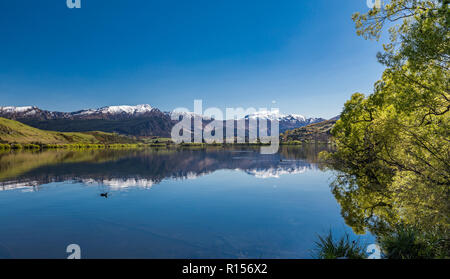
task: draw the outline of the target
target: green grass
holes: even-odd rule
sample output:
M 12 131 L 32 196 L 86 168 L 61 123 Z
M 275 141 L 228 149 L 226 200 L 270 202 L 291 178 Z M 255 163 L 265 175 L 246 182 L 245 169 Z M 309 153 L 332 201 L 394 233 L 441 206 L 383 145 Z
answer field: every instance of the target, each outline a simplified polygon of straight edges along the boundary
M 144 140 L 145 143 L 154 144 L 169 144 L 173 143 L 171 138 L 157 137 L 154 137 L 145 139 Z
M 97 147 L 94 145 L 117 144 L 134 144 L 138 142 L 136 139 L 112 133 L 107 133 L 98 131 L 86 132 L 60 132 L 40 130 L 24 124 L 20 122 L 3 118 L 0 118 L 0 143 L 2 143 L 0 149 L 8 149 L 8 147 L 14 149 L 33 149 L 38 147 L 36 146 L 45 146 L 52 147 L 68 145 L 76 145 L 79 147 Z

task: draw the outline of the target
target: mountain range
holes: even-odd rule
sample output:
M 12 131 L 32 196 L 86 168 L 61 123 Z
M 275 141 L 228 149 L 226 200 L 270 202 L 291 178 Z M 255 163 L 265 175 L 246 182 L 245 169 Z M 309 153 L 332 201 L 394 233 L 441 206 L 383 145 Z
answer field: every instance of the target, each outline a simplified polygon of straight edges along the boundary
M 113 132 L 126 135 L 149 137 L 147 136 L 170 137 L 171 129 L 176 122 L 171 119 L 172 112 L 164 112 L 147 104 L 132 106 L 125 105 L 117 106 L 108 106 L 96 109 L 89 109 L 72 112 L 62 112 L 43 110 L 35 106 L 17 107 L 0 107 L 0 117 L 15 120 L 39 129 L 63 132 L 83 132 L 94 131 Z M 280 132 L 282 133 L 288 130 L 295 129 L 326 120 L 321 118 L 307 118 L 301 115 L 293 114 L 282 114 L 275 112 L 259 112 L 245 117 L 246 119 L 255 118 L 271 120 L 278 120 L 280 124 Z
M 280 129 L 280 133 L 284 133 L 285 131 L 294 129 L 306 126 L 311 124 L 318 123 L 327 120 L 322 118 L 306 118 L 305 116 L 297 114 L 282 114 L 276 111 L 260 111 L 250 115 L 245 116 L 246 119 L 254 118 L 271 120 L 275 120 L 279 121 Z
M 112 106 L 95 109 L 90 109 L 71 112 L 59 112 L 43 110 L 37 107 L 32 106 L 24 107 L 0 107 L 0 117 L 16 120 L 30 126 L 44 130 L 64 132 L 83 132 L 94 131 L 113 132 L 126 135 L 141 136 L 147 137 L 152 136 L 169 137 L 171 129 L 175 123 L 170 119 L 170 115 L 148 105 L 139 105 L 137 106 Z

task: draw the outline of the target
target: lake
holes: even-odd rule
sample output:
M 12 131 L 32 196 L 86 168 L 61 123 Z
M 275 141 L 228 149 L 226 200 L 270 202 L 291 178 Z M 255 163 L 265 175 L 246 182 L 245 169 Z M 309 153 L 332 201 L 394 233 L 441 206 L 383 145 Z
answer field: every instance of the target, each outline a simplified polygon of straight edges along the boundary
M 66 247 L 70 244 L 79 244 L 82 258 L 220 258 L 287 259 L 310 258 L 318 234 L 327 234 L 331 229 L 337 237 L 347 232 L 356 238 L 341 216 L 341 209 L 329 187 L 334 173 L 326 170 L 317 163 L 319 151 L 327 150 L 327 146 L 312 145 L 300 147 L 282 146 L 278 154 L 261 156 L 259 149 L 250 147 L 193 149 L 185 148 L 169 149 L 119 150 L 52 150 L 41 152 L 0 152 L 0 258 L 67 258 Z M 369 234 L 359 237 L 362 243 L 373 244 L 373 237 Z

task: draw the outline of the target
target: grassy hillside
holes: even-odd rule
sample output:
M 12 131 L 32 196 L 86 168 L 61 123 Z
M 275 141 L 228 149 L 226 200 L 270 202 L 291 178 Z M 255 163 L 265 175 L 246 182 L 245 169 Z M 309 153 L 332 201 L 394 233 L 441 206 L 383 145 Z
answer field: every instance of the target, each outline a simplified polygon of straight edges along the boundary
M 111 133 L 99 132 L 60 132 L 48 131 L 37 129 L 16 121 L 3 118 L 0 118 L 0 143 L 37 144 L 71 144 L 75 143 L 88 144 L 102 144 L 125 143 L 132 143 L 136 142 L 134 139 L 127 137 Z
M 296 142 L 329 142 L 331 137 L 331 130 L 336 122 L 336 119 L 333 119 L 313 124 L 300 128 L 292 130 L 287 131 L 281 135 L 281 139 L 283 143 Z

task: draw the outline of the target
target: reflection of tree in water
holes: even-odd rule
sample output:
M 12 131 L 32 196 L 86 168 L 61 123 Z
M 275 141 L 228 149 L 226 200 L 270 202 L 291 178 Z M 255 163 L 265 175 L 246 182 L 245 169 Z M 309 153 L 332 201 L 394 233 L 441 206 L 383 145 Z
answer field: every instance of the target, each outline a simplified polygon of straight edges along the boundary
M 362 234 L 367 230 L 379 237 L 386 237 L 398 232 L 399 228 L 408 228 L 425 237 L 425 241 L 432 241 L 442 246 L 437 249 L 449 249 L 449 230 L 450 204 L 448 198 L 448 189 L 435 188 L 424 185 L 412 185 L 407 189 L 399 189 L 387 182 L 391 178 L 381 171 L 356 168 L 352 168 L 347 164 L 340 165 L 337 161 L 327 166 L 337 172 L 335 178 L 331 185 L 332 192 L 341 207 L 341 213 L 348 225 L 353 228 L 355 233 Z
M 332 151 L 333 147 L 329 145 L 323 144 L 307 144 L 300 147 L 285 146 L 281 146 L 279 151 L 282 156 L 287 159 L 304 159 L 311 163 L 318 165 L 318 167 L 322 169 L 323 165 L 319 158 L 319 154 L 324 151 Z

